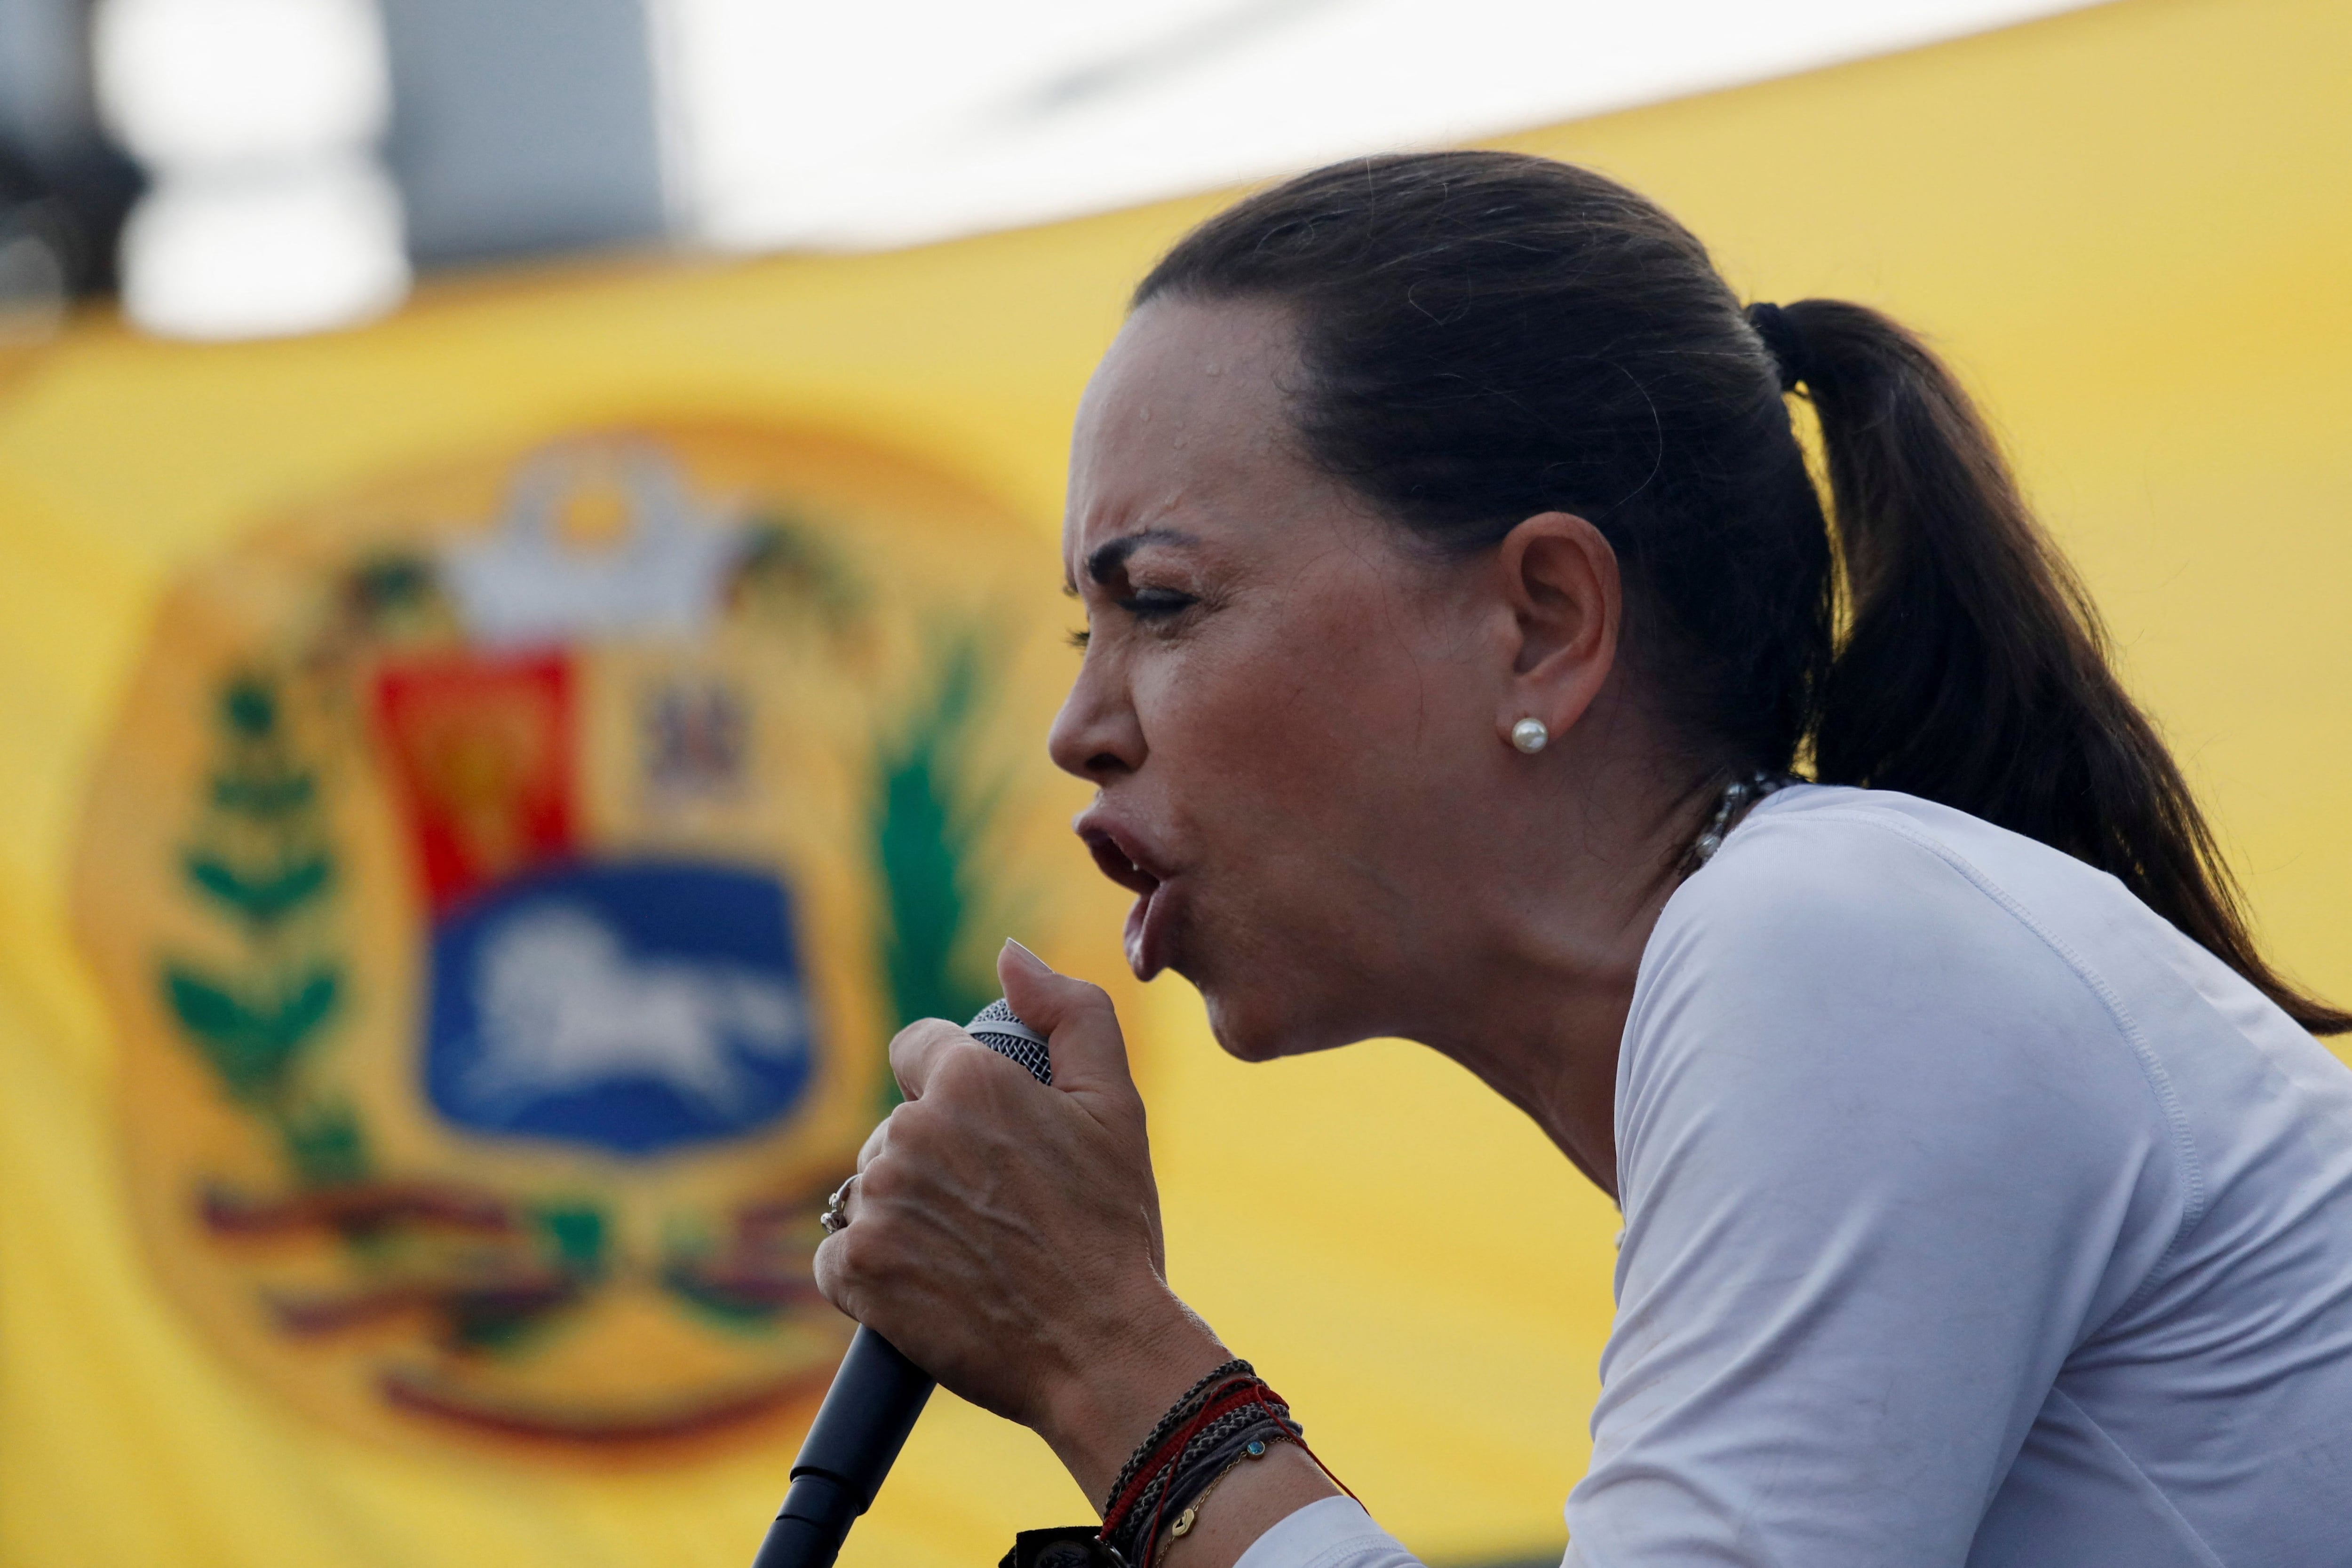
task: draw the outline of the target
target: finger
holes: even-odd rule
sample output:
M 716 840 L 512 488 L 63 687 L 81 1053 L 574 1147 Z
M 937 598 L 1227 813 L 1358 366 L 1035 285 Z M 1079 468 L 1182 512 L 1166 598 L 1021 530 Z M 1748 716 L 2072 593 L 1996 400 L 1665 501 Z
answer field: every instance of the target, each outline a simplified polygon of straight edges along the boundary
M 845 1231 L 827 1234 L 816 1249 L 812 1260 L 813 1278 L 819 1293 L 837 1310 L 853 1318 L 856 1316 L 846 1295 L 844 1262 L 845 1245 Z
M 1008 939 L 1000 954 L 997 967 L 1007 1002 L 1020 1018 L 1049 1040 L 1055 1087 L 1076 1092 L 1115 1090 L 1133 1093 L 1133 1083 L 1119 1023 L 1108 994 L 1094 984 L 1058 974 L 1019 942 Z
M 842 1222 L 837 1228 L 827 1231 L 818 1244 L 812 1260 L 814 1278 L 820 1293 L 840 1312 L 862 1321 L 862 1310 L 851 1274 L 850 1248 L 864 1242 L 853 1243 L 847 1234 L 856 1225 L 864 1206 L 862 1189 L 869 1175 L 861 1157 L 861 1167 L 837 1188 Z
M 886 1115 L 868 1134 L 857 1155 L 855 1168 L 861 1174 L 887 1146 L 891 1118 Z
M 902 1094 L 908 1102 L 919 1101 L 949 1053 L 961 1050 L 984 1050 L 962 1029 L 944 1019 L 927 1018 L 906 1026 L 891 1041 L 887 1057 Z

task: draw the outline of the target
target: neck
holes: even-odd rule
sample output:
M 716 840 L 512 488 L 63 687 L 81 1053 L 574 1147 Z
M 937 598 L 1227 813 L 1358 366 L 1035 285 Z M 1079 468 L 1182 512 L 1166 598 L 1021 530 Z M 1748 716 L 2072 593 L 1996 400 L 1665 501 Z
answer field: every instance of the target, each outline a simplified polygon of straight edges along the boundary
M 1496 865 L 1474 915 L 1481 930 L 1464 948 L 1475 954 L 1414 1036 L 1465 1067 L 1528 1115 L 1582 1173 L 1613 1198 L 1618 1197 L 1614 1112 L 1617 1060 L 1643 953 L 1664 904 L 1682 880 L 1685 854 L 1718 802 L 1713 776 L 1654 750 L 1643 759 L 1560 759 L 1568 778 L 1536 779 L 1509 842 L 1546 846 L 1543 854 L 1514 852 Z

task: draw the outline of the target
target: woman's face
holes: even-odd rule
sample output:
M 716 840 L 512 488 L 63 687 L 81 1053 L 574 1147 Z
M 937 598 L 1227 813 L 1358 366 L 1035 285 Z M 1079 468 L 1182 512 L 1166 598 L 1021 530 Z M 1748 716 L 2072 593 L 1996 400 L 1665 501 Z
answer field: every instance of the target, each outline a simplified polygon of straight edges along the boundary
M 1512 754 L 1496 731 L 1512 665 L 1512 617 L 1486 567 L 1436 563 L 1298 454 L 1285 392 L 1302 379 L 1287 315 L 1276 306 L 1161 299 L 1138 309 L 1097 372 L 1076 419 L 1063 554 L 1088 627 L 1082 668 L 1050 737 L 1055 762 L 1100 789 L 1076 826 L 1107 873 L 1139 894 L 1125 932 L 1129 960 L 1141 978 L 1171 967 L 1199 986 L 1224 1048 L 1252 1060 L 1412 1029 L 1416 976 L 1443 962 L 1478 873 L 1480 802 Z

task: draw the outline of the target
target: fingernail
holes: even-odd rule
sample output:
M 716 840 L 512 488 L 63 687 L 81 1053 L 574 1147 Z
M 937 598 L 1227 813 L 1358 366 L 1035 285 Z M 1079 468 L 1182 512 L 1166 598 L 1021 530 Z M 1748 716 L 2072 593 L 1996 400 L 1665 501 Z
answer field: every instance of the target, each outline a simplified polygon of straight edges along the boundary
M 1051 967 L 1016 939 L 1008 937 L 1004 944 L 1004 951 L 1014 956 L 1028 967 L 1038 974 L 1053 974 Z

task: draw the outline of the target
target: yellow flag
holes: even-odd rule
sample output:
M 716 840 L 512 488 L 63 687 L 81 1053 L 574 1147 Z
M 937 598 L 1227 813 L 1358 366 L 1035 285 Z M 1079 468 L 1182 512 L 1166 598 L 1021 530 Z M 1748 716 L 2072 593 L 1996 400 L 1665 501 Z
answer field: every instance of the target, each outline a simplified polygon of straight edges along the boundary
M 1135 280 L 1206 199 L 894 256 L 602 268 L 447 285 L 366 331 L 233 348 L 155 344 L 92 319 L 50 349 L 0 363 L 0 1565 L 282 1568 L 740 1568 L 756 1545 L 844 1328 L 805 1289 L 809 1215 L 882 1103 L 881 1045 L 899 1018 L 972 1005 L 999 937 L 1017 933 L 1063 968 L 1117 982 L 1118 903 L 1063 826 L 1085 791 L 1045 765 L 1041 738 L 1075 664 L 1054 539 L 1070 414 Z M 2352 101 L 2341 91 L 2352 14 L 2324 0 L 2126 0 L 2005 33 L 1515 139 L 1626 178 L 1692 225 L 1748 298 L 1856 297 L 1930 332 L 2013 436 L 2024 478 L 2115 627 L 2126 669 L 2205 790 L 2282 961 L 2323 993 L 2352 994 L 2342 583 L 2349 577 Z M 1614 1213 L 1517 1113 L 1451 1066 L 1395 1041 L 1251 1068 L 1221 1058 L 1181 981 L 1121 991 L 1152 1123 L 1175 1287 L 1296 1406 L 1318 1450 L 1414 1549 L 1444 1563 L 1556 1559 L 1610 1315 Z M 992 1563 L 1015 1529 L 1084 1520 L 1089 1507 L 1034 1437 L 940 1396 L 846 1554 L 851 1565 Z

